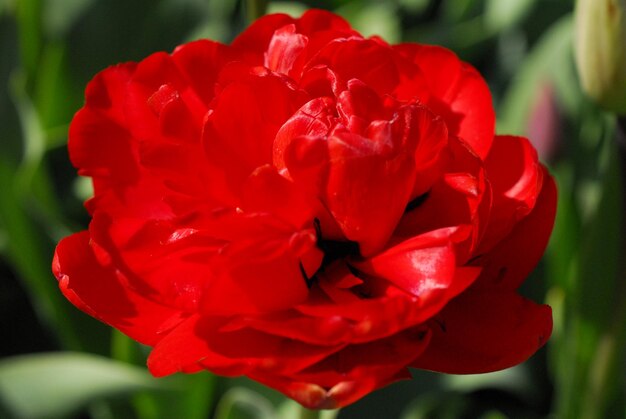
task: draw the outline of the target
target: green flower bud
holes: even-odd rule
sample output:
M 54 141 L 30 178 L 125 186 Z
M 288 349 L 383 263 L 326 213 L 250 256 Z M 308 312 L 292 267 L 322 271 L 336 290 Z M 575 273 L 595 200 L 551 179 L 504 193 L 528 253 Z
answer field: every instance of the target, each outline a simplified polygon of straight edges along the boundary
M 610 111 L 620 114 L 626 114 L 626 0 L 578 0 L 576 7 L 576 26 L 575 47 L 576 61 L 580 78 L 584 91 L 600 105 Z

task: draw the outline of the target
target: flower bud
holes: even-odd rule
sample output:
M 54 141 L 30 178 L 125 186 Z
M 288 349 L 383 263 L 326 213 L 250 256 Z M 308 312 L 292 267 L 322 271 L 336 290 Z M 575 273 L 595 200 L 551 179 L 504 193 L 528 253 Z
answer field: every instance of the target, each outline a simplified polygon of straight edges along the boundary
M 626 0 L 578 0 L 576 8 L 576 24 L 575 47 L 576 61 L 580 78 L 584 91 L 601 106 L 613 112 L 620 114 L 626 114 Z

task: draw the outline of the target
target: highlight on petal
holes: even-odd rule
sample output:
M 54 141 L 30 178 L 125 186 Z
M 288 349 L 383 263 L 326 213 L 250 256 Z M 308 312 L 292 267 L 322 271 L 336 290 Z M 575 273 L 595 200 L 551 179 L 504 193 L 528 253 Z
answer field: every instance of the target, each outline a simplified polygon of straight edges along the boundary
M 267 51 L 265 55 L 265 66 L 273 71 L 288 75 L 299 55 L 306 46 L 308 42 L 308 38 L 300 34 L 297 34 L 295 25 L 291 24 L 277 30 L 271 40 Z
M 356 268 L 370 274 L 384 278 L 417 297 L 428 299 L 428 294 L 452 287 L 456 269 L 456 258 L 454 248 L 454 241 L 458 241 L 469 233 L 469 228 L 450 228 L 436 231 L 409 239 L 369 259 L 353 263 Z M 455 295 L 460 291 L 452 291 L 451 297 Z

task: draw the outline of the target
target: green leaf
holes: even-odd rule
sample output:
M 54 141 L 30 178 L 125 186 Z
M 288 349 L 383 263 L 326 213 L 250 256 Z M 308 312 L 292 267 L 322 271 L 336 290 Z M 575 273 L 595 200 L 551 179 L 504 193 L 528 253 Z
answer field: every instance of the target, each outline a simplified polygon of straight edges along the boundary
M 224 394 L 218 404 L 214 419 L 278 419 L 278 416 L 271 403 L 265 398 L 259 394 L 243 387 L 233 387 Z
M 595 206 L 588 208 L 587 224 L 581 230 L 577 257 L 572 269 L 572 280 L 565 289 L 562 328 L 551 348 L 555 368 L 557 387 L 556 415 L 560 418 L 621 418 L 613 406 L 622 399 L 618 390 L 623 384 L 623 354 L 626 336 L 626 290 L 624 286 L 620 266 L 622 260 L 624 211 L 622 198 L 624 189 L 621 177 L 618 151 L 613 140 L 613 121 L 604 117 L 604 133 L 600 135 L 602 147 L 586 159 L 593 161 L 600 171 L 599 198 Z
M 62 296 L 50 269 L 55 240 L 69 232 L 44 162 L 45 151 L 45 140 L 37 112 L 26 92 L 24 73 L 14 73 L 11 83 L 11 98 L 21 124 L 22 134 L 3 138 L 9 142 L 23 143 L 24 150 L 21 156 L 10 153 L 0 153 L 0 189 L 3 193 L 0 199 L 0 225 L 4 230 L 7 241 L 5 253 L 29 294 L 31 302 L 42 324 L 54 331 L 66 349 L 81 350 L 89 348 L 94 352 L 99 352 L 98 345 L 109 336 L 102 333 L 104 326 L 95 325 L 96 321 L 79 312 Z
M 559 192 L 557 206 L 557 213 L 554 228 L 546 254 L 547 258 L 548 277 L 552 285 L 569 294 L 572 290 L 572 272 L 577 262 L 576 256 L 580 242 L 581 221 L 576 201 L 576 193 L 581 191 L 575 186 L 574 169 L 571 164 L 562 164 L 551 170 L 559 187 Z
M 11 95 L 22 129 L 22 141 L 24 149 L 22 160 L 15 175 L 15 189 L 22 201 L 32 201 L 32 205 L 27 205 L 47 229 L 52 237 L 58 239 L 69 234 L 66 222 L 62 213 L 60 204 L 52 186 L 51 179 L 44 163 L 46 148 L 46 135 L 42 127 L 41 116 L 27 94 L 24 74 L 16 72 L 12 77 L 10 85 Z
M 174 391 L 142 391 L 133 398 L 133 405 L 138 416 L 142 419 L 168 419 L 176 417 L 188 419 L 204 419 L 208 417 L 214 406 L 215 398 L 219 377 L 206 371 L 195 374 L 178 374 L 159 380 L 167 383 Z M 149 348 L 114 329 L 111 341 L 111 354 L 114 359 L 125 363 L 134 364 L 144 368 Z
M 57 39 L 65 36 L 75 22 L 79 19 L 81 15 L 95 0 L 43 0 L 43 25 L 48 35 Z
M 411 13 L 416 14 L 422 13 L 431 5 L 431 0 L 399 0 L 399 4 L 404 8 L 411 12 Z
M 195 374 L 178 374 L 164 379 L 177 390 L 168 392 L 156 391 L 147 391 L 137 394 L 134 398 L 134 407 L 140 418 L 145 419 L 168 419 L 178 417 L 188 419 L 206 419 L 214 407 L 216 388 L 220 378 L 206 371 Z
M 289 15 L 293 17 L 298 17 L 302 15 L 308 8 L 305 4 L 298 2 L 290 2 L 279 1 L 275 2 L 270 2 L 268 8 L 268 14 L 273 13 L 284 13 Z
M 526 58 L 523 65 L 516 74 L 500 105 L 498 124 L 498 132 L 504 132 L 517 135 L 525 135 L 531 105 L 535 97 L 538 87 L 547 82 L 554 86 L 561 104 L 566 105 L 577 102 L 580 97 L 573 73 L 571 53 L 572 16 L 566 16 L 554 24 L 543 36 Z
M 78 332 L 78 318 L 72 314 L 76 311 L 62 295 L 59 290 L 50 268 L 52 251 L 52 244 L 48 236 L 33 220 L 25 210 L 21 193 L 18 189 L 15 180 L 15 168 L 7 161 L 6 156 L 0 155 L 0 188 L 3 192 L 0 202 L 0 224 L 3 228 L 7 239 L 6 254 L 8 259 L 23 282 L 30 295 L 32 304 L 43 324 L 55 332 L 66 347 L 75 348 L 82 348 L 81 339 Z
M 85 407 L 88 403 L 105 397 L 118 396 L 128 396 L 140 390 L 153 389 L 167 389 L 163 384 L 150 376 L 145 370 L 97 356 L 69 352 L 28 355 L 4 359 L 0 364 L 0 400 L 4 408 L 15 417 L 33 419 L 62 417 Z
M 581 248 L 580 266 L 578 272 L 577 313 L 580 317 L 579 329 L 581 336 L 579 359 L 588 369 L 586 378 L 580 384 L 584 385 L 582 393 L 583 412 L 588 418 L 593 410 L 597 417 L 602 417 L 608 401 L 615 395 L 609 388 L 614 386 L 618 370 L 616 363 L 620 353 L 619 342 L 624 329 L 624 313 L 620 313 L 619 304 L 624 304 L 624 297 L 619 292 L 624 286 L 618 282 L 621 257 L 623 238 L 617 231 L 623 231 L 622 225 L 624 211 L 620 195 L 624 189 L 621 180 L 620 165 L 615 148 L 611 147 L 609 168 L 605 174 L 602 195 L 597 212 L 590 225 Z
M 39 0 L 20 0 L 15 2 L 16 10 L 16 16 L 18 24 L 20 52 L 22 63 L 29 80 L 33 80 L 38 68 L 38 63 L 42 42 L 41 17 L 41 4 Z
M 537 0 L 486 0 L 484 17 L 487 25 L 495 30 L 500 31 L 514 26 L 520 23 L 531 11 Z
M 336 10 L 336 12 L 348 20 L 353 26 L 357 30 L 365 36 L 371 36 L 376 35 L 393 44 L 398 43 L 401 39 L 401 30 L 396 8 L 387 3 L 374 3 L 364 4 L 357 2 L 353 2 Z
M 621 256 L 620 252 L 622 237 L 615 232 L 620 231 L 623 214 L 623 210 L 620 197 L 623 190 L 616 148 L 610 145 L 610 160 L 605 174 L 598 206 L 592 220 L 583 233 L 584 239 L 581 244 L 578 273 L 577 310 L 585 320 L 602 330 L 608 324 L 612 317 L 611 304 L 607 304 L 607 297 L 613 295 L 617 289 L 617 279 Z M 609 131 L 607 140 L 611 140 L 613 130 Z
M 495 372 L 483 374 L 453 375 L 447 375 L 443 377 L 443 381 L 446 388 L 460 392 L 467 393 L 489 387 L 503 390 L 507 390 L 518 394 L 523 393 L 528 390 L 531 385 L 530 378 L 523 366 L 520 365 L 515 367 Z
M 442 7 L 442 15 L 444 20 L 449 22 L 456 23 L 475 17 L 476 13 L 479 11 L 480 1 L 474 0 L 448 0 L 443 2 Z
M 289 419 L 302 418 L 306 417 L 306 413 L 302 412 L 303 407 L 295 401 L 291 400 L 287 400 L 279 405 L 278 410 L 278 417 L 281 419 Z M 311 417 L 319 417 L 319 419 L 336 419 L 340 412 L 339 408 L 332 410 L 324 410 L 317 412 L 317 416 L 315 416 L 316 412 L 314 411 L 307 413 L 311 413 Z
M 421 395 L 412 402 L 403 412 L 401 419 L 428 419 L 432 418 L 451 419 L 462 417 L 468 405 L 468 399 L 462 395 L 455 392 L 430 392 Z
M 496 410 L 492 410 L 488 412 L 482 415 L 481 415 L 480 419 L 507 419 L 508 417 L 501 412 Z

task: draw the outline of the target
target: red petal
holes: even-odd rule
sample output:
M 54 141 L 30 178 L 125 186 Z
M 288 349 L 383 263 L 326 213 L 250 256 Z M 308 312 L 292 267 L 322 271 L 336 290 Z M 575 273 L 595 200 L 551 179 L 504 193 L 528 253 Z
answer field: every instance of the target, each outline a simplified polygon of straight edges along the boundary
M 266 15 L 258 19 L 243 32 L 235 38 L 231 45 L 236 50 L 249 53 L 254 58 L 252 62 L 258 65 L 263 65 L 264 53 L 267 49 L 276 30 L 289 24 L 293 24 L 295 20 L 286 14 L 273 14 Z
M 102 321 L 107 323 L 140 342 L 149 345 L 154 345 L 162 336 L 161 334 L 184 318 L 183 312 L 156 303 L 127 287 L 127 280 L 115 266 L 109 263 L 104 263 L 95 256 L 88 232 L 84 231 L 65 238 L 59 244 L 56 250 L 52 268 L 63 294 L 77 307 Z
M 252 374 L 251 378 L 275 388 L 309 408 L 316 409 L 327 409 L 338 408 L 352 403 L 373 391 L 397 380 L 411 378 L 405 366 L 421 353 L 428 344 L 429 336 L 427 329 L 421 328 L 413 328 L 384 339 L 369 343 L 349 346 L 329 356 L 320 362 L 288 378 L 266 374 Z
M 220 254 L 220 258 L 213 261 L 212 267 L 216 273 L 214 279 L 208 284 L 202 307 L 203 313 L 224 314 L 264 312 L 287 309 L 305 301 L 308 295 L 308 280 L 315 272 L 322 262 L 323 255 L 316 245 L 315 231 L 311 229 L 277 237 L 257 237 L 229 244 Z
M 236 316 L 222 329 L 229 331 L 249 328 L 257 330 L 267 334 L 316 345 L 338 345 L 351 341 L 354 325 L 350 320 L 339 316 L 315 317 L 306 316 L 294 310 L 286 310 L 278 312 L 251 316 Z
M 194 331 L 201 316 L 196 315 L 192 315 L 169 333 L 155 346 L 151 352 L 147 361 L 147 365 L 151 373 L 156 377 L 160 377 L 179 372 L 194 373 L 203 369 L 197 363 L 209 354 L 209 352 L 207 340 Z
M 270 44 L 277 31 L 289 25 L 295 25 L 296 33 L 303 35 L 311 41 L 301 55 L 296 73 L 289 76 L 294 76 L 298 74 L 301 66 L 321 48 L 332 40 L 358 34 L 351 29 L 349 24 L 342 18 L 332 13 L 314 9 L 306 12 L 297 20 L 283 14 L 267 15 L 257 20 L 233 41 L 232 45 L 234 49 L 243 53 L 249 63 L 256 65 L 262 65 L 265 61 L 265 53 L 271 48 Z
M 243 79 L 231 82 L 224 87 L 214 104 L 213 112 L 208 119 L 205 128 L 204 140 L 209 160 L 223 166 L 225 173 L 231 172 L 238 167 L 242 172 L 237 177 L 249 175 L 255 168 L 272 162 L 273 143 L 279 129 L 295 112 L 303 104 L 301 93 L 288 84 L 288 80 L 268 72 L 255 74 L 253 69 Z M 271 98 L 271 106 L 268 106 L 268 98 Z
M 509 234 L 519 220 L 526 216 L 532 209 L 542 187 L 543 175 L 543 170 L 538 160 L 537 153 L 528 140 L 522 137 L 504 136 L 496 136 L 495 140 L 485 163 L 486 174 L 492 189 L 492 205 L 485 234 L 482 238 L 477 254 L 487 253 L 496 243 Z
M 490 288 L 495 287 L 512 290 L 518 288 L 524 280 L 532 271 L 541 258 L 547 245 L 554 223 L 556 211 L 557 193 L 555 182 L 543 166 L 543 186 L 532 212 L 515 225 L 512 231 L 488 253 L 480 258 L 477 263 L 483 266 L 483 273 L 476 284 Z
M 416 44 L 402 44 L 393 48 L 418 66 L 431 92 L 430 97 L 416 97 L 424 102 L 437 114 L 444 118 L 451 134 L 460 137 L 469 143 L 478 156 L 484 159 L 489 152 L 495 131 L 495 115 L 488 86 L 478 72 L 468 64 L 463 62 L 451 51 L 441 47 Z
M 346 273 L 342 273 L 341 264 L 330 267 L 317 275 L 319 288 L 313 287 L 306 303 L 297 306 L 297 310 L 304 315 L 309 316 L 316 322 L 325 321 L 330 318 L 349 321 L 349 328 L 343 332 L 350 336 L 349 341 L 353 343 L 369 342 L 390 336 L 408 328 L 421 324 L 437 313 L 446 302 L 473 282 L 479 273 L 479 268 L 457 268 L 448 288 L 426 290 L 422 296 L 417 297 L 398 288 L 389 281 L 359 271 L 363 279 L 355 278 L 346 267 Z M 345 324 L 338 321 L 336 325 Z
M 124 98 L 124 110 L 127 116 L 127 126 L 133 137 L 139 140 L 151 140 L 159 137 L 164 133 L 191 135 L 190 138 L 179 138 L 179 140 L 193 141 L 197 142 L 204 117 L 208 109 L 192 88 L 185 76 L 179 69 L 171 56 L 162 52 L 153 54 L 138 63 Z M 176 100 L 170 101 L 168 109 L 157 102 L 158 94 L 154 96 L 164 85 L 168 86 Z M 185 125 L 191 125 L 192 129 L 185 129 Z
M 410 77 L 413 73 L 417 74 L 418 70 L 413 67 L 400 66 L 402 62 L 398 62 L 397 55 L 389 45 L 369 39 L 352 38 L 334 40 L 321 49 L 306 65 L 305 70 L 312 69 L 318 66 L 327 66 L 337 74 L 344 83 L 352 79 L 357 79 L 376 91 L 381 97 L 394 91 L 402 79 Z
M 154 348 L 148 360 L 148 367 L 155 376 L 169 375 L 178 371 L 194 372 L 201 368 L 205 368 L 218 374 L 231 376 L 235 375 L 261 373 L 286 375 L 294 373 L 306 368 L 340 349 L 344 345 L 332 345 L 316 346 L 268 335 L 253 330 L 223 331 L 224 319 L 192 316 L 162 339 Z
M 235 59 L 236 55 L 233 51 L 231 47 L 215 42 L 208 40 L 201 40 L 184 44 L 176 48 L 172 55 L 172 59 L 179 71 L 185 78 L 195 93 L 207 108 L 215 93 L 215 85 L 219 73 L 225 64 Z
M 414 168 L 412 156 L 402 152 L 391 158 L 385 158 L 375 154 L 356 156 L 350 156 L 349 149 L 341 150 L 337 147 L 331 153 L 332 157 L 323 199 L 344 233 L 346 238 L 359 243 L 362 256 L 371 255 L 383 247 L 391 235 L 403 213 L 412 191 Z M 336 145 L 356 143 L 345 136 L 328 139 Z
M 407 106 L 400 108 L 391 121 L 373 121 L 360 136 L 338 125 L 330 137 L 295 136 L 291 140 L 282 138 L 281 143 L 290 142 L 285 148 L 284 158 L 291 177 L 297 185 L 306 186 L 324 202 L 348 239 L 359 243 L 361 252 L 365 256 L 373 254 L 385 244 L 405 211 L 408 202 L 416 187 L 415 149 L 421 146 L 431 149 L 427 152 L 421 148 L 418 155 L 429 163 L 424 174 L 425 180 L 434 168 L 429 165 L 431 160 L 437 161 L 442 146 L 436 140 L 428 143 L 431 124 L 438 123 L 426 109 L 416 106 Z M 303 122 L 291 124 L 290 136 L 299 129 L 313 127 L 322 133 L 329 111 L 327 102 L 315 115 L 298 117 Z M 351 104 L 344 104 L 341 112 L 348 112 Z
M 70 153 L 81 174 L 93 176 L 96 198 L 87 205 L 91 213 L 98 208 L 105 209 L 109 214 L 142 215 L 165 217 L 170 216 L 170 210 L 163 198 L 169 194 L 168 187 L 176 183 L 176 175 L 166 174 L 158 164 L 148 168 L 143 165 L 153 159 L 162 162 L 159 153 L 176 143 L 187 148 L 200 141 L 200 129 L 206 106 L 200 102 L 195 92 L 191 89 L 184 73 L 180 72 L 169 55 L 161 53 L 150 56 L 139 64 L 112 67 L 99 74 L 88 88 L 86 105 L 75 117 L 70 130 Z M 203 167 L 203 162 L 196 160 L 182 167 Z M 201 155 L 197 149 L 188 154 L 195 156 Z
M 356 261 L 351 263 L 358 269 L 370 274 L 386 279 L 402 289 L 423 300 L 423 303 L 428 303 L 430 299 L 439 297 L 442 292 L 448 300 L 458 294 L 470 284 L 454 284 L 456 268 L 456 258 L 453 243 L 461 240 L 470 233 L 470 228 L 449 228 L 435 231 L 409 239 L 373 257 L 360 262 Z
M 305 48 L 302 48 L 295 60 L 293 60 L 289 73 L 290 77 L 297 81 L 301 78 L 303 67 L 323 48 L 329 43 L 336 39 L 342 39 L 350 37 L 362 37 L 356 31 L 352 30 L 348 22 L 342 18 L 330 12 L 316 9 L 311 9 L 304 13 L 301 18 L 295 20 L 296 32 L 307 38 L 307 44 Z
M 308 38 L 300 34 L 296 34 L 296 28 L 295 24 L 290 24 L 275 31 L 265 55 L 265 66 L 273 71 L 287 75 L 290 71 L 300 54 L 306 46 L 308 42 Z
M 417 107 L 408 115 L 415 121 L 407 122 L 407 126 L 411 127 L 411 132 L 407 135 L 417 139 L 415 153 L 416 171 L 415 183 L 411 199 L 416 198 L 428 192 L 435 182 L 442 174 L 444 164 L 446 160 L 445 150 L 448 145 L 448 131 L 443 119 L 435 115 L 428 109 L 424 107 Z
M 472 151 L 467 144 L 456 138 L 450 138 L 446 152 L 446 158 L 440 159 L 447 162 L 443 168 L 443 174 L 417 202 L 414 207 L 410 204 L 394 232 L 394 242 L 423 234 L 437 229 L 462 225 L 471 225 L 475 229 L 461 249 L 457 247 L 456 252 L 459 264 L 463 264 L 468 257 L 474 243 L 482 232 L 482 224 L 486 222 L 482 217 L 481 206 L 490 202 L 484 176 L 483 163 Z
M 126 118 L 123 106 L 126 90 L 135 68 L 136 64 L 125 64 L 109 68 L 97 74 L 87 87 L 86 92 L 86 104 L 75 116 L 70 127 L 68 148 L 72 162 L 79 170 L 79 175 L 96 177 L 115 184 L 130 183 L 136 180 L 138 173 L 137 165 L 132 155 L 132 139 L 129 132 L 125 129 Z
M 480 291 L 470 289 L 449 303 L 431 322 L 432 338 L 427 349 L 412 365 L 413 367 L 448 373 L 465 374 L 492 372 L 516 365 L 524 361 L 537 351 L 549 339 L 552 328 L 551 307 L 536 304 L 512 292 L 490 290 Z
M 318 9 L 309 9 L 297 20 L 297 24 L 299 32 L 309 36 L 313 35 L 318 36 L 320 32 L 333 30 L 334 31 L 348 31 L 352 32 L 350 25 L 345 19 L 331 12 Z
M 131 286 L 147 298 L 188 312 L 196 310 L 207 284 L 213 276 L 210 262 L 220 245 L 221 241 L 205 237 L 198 238 L 196 230 L 177 227 L 173 222 L 162 220 L 148 220 L 117 217 L 113 219 L 102 213 L 97 212 L 90 225 L 91 238 L 101 252 L 106 252 L 118 269 L 123 272 Z
M 316 218 L 325 227 L 335 222 L 329 212 L 316 197 L 307 193 L 293 182 L 278 174 L 275 168 L 268 165 L 259 168 L 252 173 L 244 186 L 242 202 L 242 207 L 245 211 L 254 212 L 266 212 L 288 223 L 297 229 L 310 227 Z
M 334 123 L 336 115 L 335 103 L 329 98 L 324 97 L 314 99 L 306 103 L 285 122 L 276 135 L 273 145 L 273 163 L 276 168 L 280 170 L 285 169 L 285 154 L 287 149 L 294 140 L 300 137 L 306 137 L 318 139 L 327 136 Z M 326 152 L 313 155 L 309 163 L 320 165 L 324 163 Z M 327 147 L 322 147 L 321 151 L 325 151 Z M 304 154 L 309 155 L 309 153 L 304 152 Z

